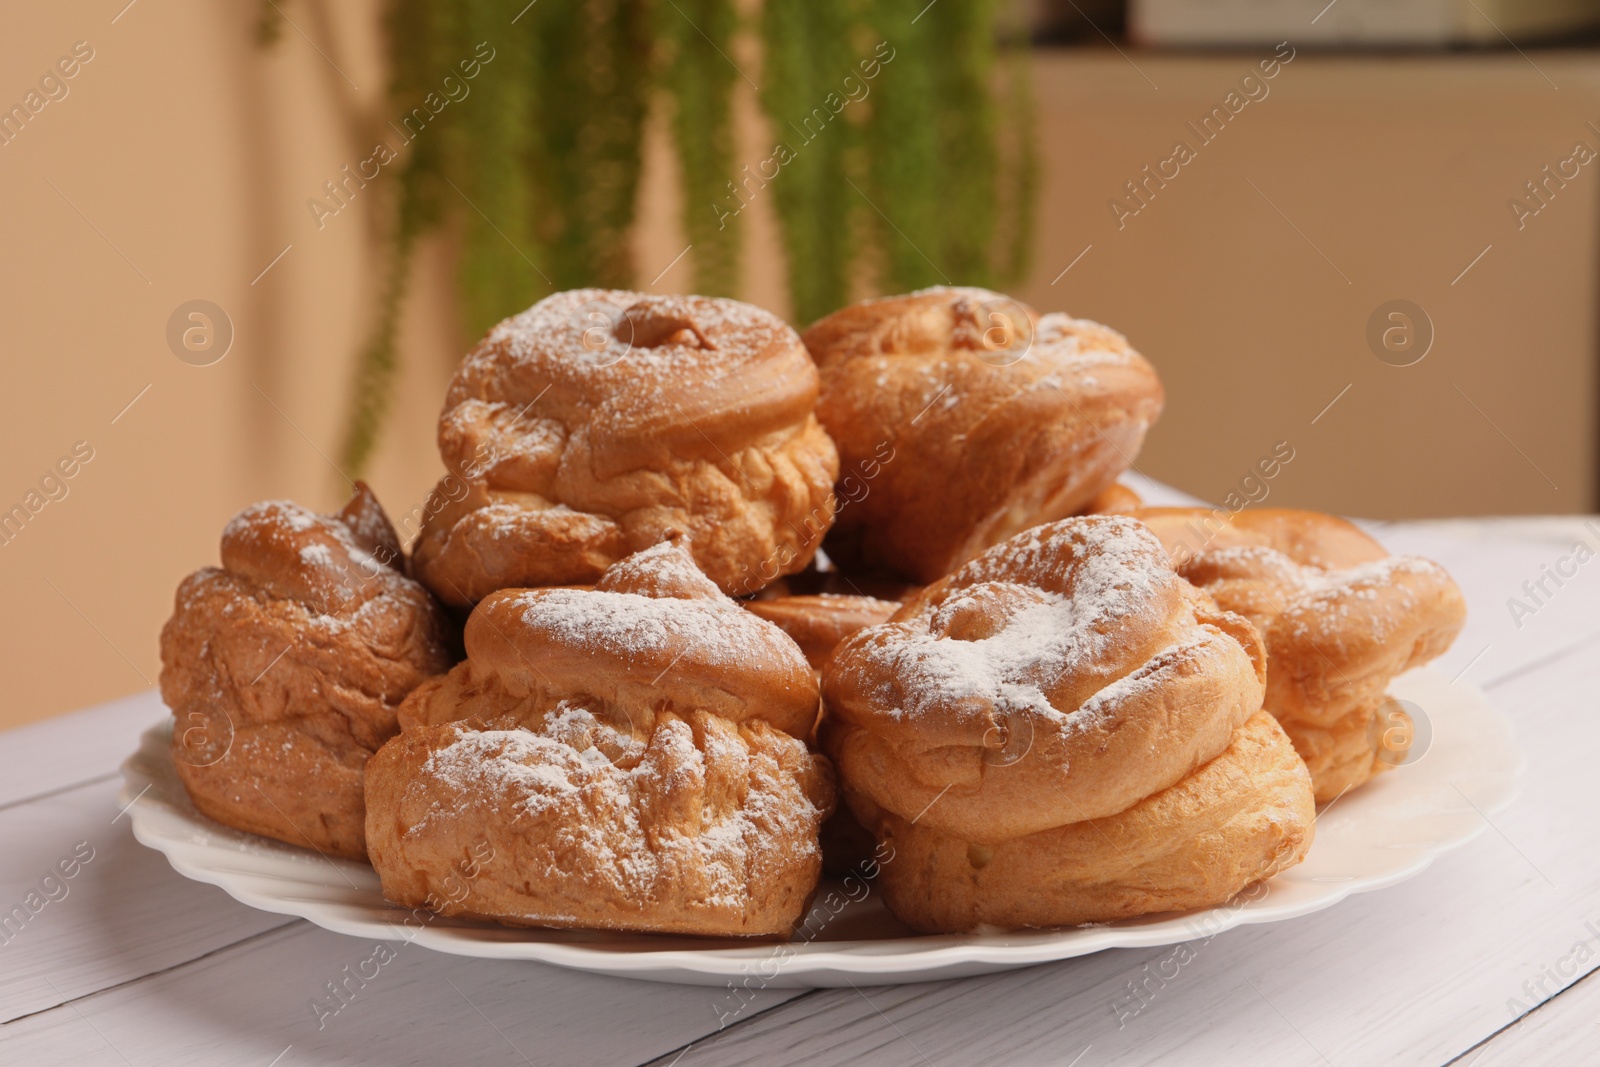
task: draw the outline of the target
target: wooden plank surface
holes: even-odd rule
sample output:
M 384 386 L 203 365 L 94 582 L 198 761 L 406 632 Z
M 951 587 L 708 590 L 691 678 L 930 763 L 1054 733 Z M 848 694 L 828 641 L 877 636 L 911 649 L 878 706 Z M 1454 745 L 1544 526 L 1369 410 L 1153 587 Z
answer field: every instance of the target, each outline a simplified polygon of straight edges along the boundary
M 1458 1059 L 1452 1067 L 1510 1067 L 1527 1064 L 1588 1064 L 1600 1057 L 1600 972 L 1591 971 L 1586 977 L 1540 1007 L 1528 1013 Z M 1588 946 L 1600 951 L 1600 936 L 1589 934 Z M 1552 968 L 1562 961 L 1551 962 Z
M 1190 946 L 1196 956 L 1129 1018 L 1129 983 L 1141 983 L 1173 950 L 1114 951 L 1000 976 L 910 987 L 819 992 L 701 1043 L 693 1064 L 842 1062 L 870 1056 L 880 1063 L 966 1062 L 1063 1063 L 1091 1045 L 1082 1065 L 1187 1063 L 1444 1064 L 1513 1019 L 1505 1003 L 1548 963 L 1565 955 L 1600 908 L 1600 851 L 1574 842 L 1595 843 L 1589 765 L 1600 737 L 1591 695 L 1600 679 L 1600 642 L 1532 674 L 1493 688 L 1490 696 L 1520 723 L 1530 762 L 1521 797 L 1475 840 L 1410 881 L 1289 922 L 1240 928 Z
M 0 864 L 0 910 L 11 916 L 19 906 L 28 921 L 0 929 L 0 1022 L 197 958 L 210 951 L 293 920 L 259 911 L 233 901 L 218 889 L 176 876 L 163 856 L 136 843 L 115 801 L 119 782 L 102 780 L 0 811 L 0 841 L 7 843 Z M 36 914 L 28 907 L 30 894 L 39 907 Z
M 1593 754 L 1600 749 L 1600 564 L 1586 565 L 1530 616 L 1515 620 L 1504 602 L 1587 532 L 1574 520 L 1376 526 L 1386 544 L 1445 562 L 1467 591 L 1473 614 L 1445 669 L 1487 684 L 1493 702 L 1513 720 L 1530 762 L 1520 798 L 1474 841 L 1411 881 L 1291 922 L 1235 930 L 1191 947 L 1195 956 L 1138 1011 L 1129 1014 L 1128 983 L 1142 981 L 1172 950 L 1115 951 L 1008 974 L 914 986 L 765 993 L 722 1030 L 727 991 L 594 977 L 533 964 L 460 959 L 403 946 L 331 1016 L 326 985 L 375 955 L 376 945 L 242 907 L 215 888 L 188 882 L 131 839 L 107 776 L 161 710 L 151 694 L 0 735 L 0 908 L 19 902 L 83 842 L 94 854 L 0 953 L 0 1062 L 33 1064 L 338 1063 L 818 1063 L 870 1058 L 876 1063 L 1257 1063 L 1294 1064 L 1583 1062 L 1593 1046 L 1599 952 L 1567 969 L 1575 944 L 1600 925 L 1600 845 L 1592 813 Z
M 139 733 L 167 712 L 153 689 L 73 714 L 0 732 L 0 810 L 40 794 L 90 781 L 115 778 L 121 762 L 137 748 Z
M 18 1063 L 214 1065 L 220 1062 L 266 1064 L 291 1045 L 279 1067 L 307 1064 L 538 1064 L 611 1065 L 643 1062 L 701 1037 L 716 1028 L 711 989 L 606 978 L 525 963 L 452 957 L 413 946 L 350 939 L 298 922 L 188 965 L 12 1023 L 3 1029 L 0 1058 Z M 753 1012 L 801 992 L 763 993 Z M 330 981 L 344 990 L 341 1000 L 328 990 Z

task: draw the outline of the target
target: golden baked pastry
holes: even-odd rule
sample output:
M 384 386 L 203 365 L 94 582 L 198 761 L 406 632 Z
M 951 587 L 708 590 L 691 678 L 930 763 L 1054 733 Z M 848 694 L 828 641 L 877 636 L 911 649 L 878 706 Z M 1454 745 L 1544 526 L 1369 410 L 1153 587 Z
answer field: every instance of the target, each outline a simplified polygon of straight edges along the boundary
M 816 370 L 795 332 L 770 312 L 731 300 L 607 290 L 576 290 L 553 295 L 493 328 L 463 362 L 449 387 L 437 439 L 446 467 L 467 480 L 467 490 L 428 515 L 414 550 L 417 575 L 445 602 L 464 607 L 501 588 L 592 583 L 609 564 L 678 533 L 687 535 L 698 566 L 727 593 L 747 594 L 807 565 L 833 518 L 837 453 L 813 413 L 819 383 Z
M 899 602 L 858 595 L 821 593 L 805 595 L 791 595 L 751 600 L 743 603 L 749 611 L 779 627 L 795 641 L 813 667 L 820 669 L 835 647 L 845 638 L 866 626 L 884 622 L 901 607 Z
M 1223 611 L 1171 569 L 1160 543 L 1142 524 L 1123 516 L 1088 516 L 1040 525 L 988 550 L 912 598 L 888 623 L 861 630 L 838 647 L 824 672 L 825 746 L 834 758 L 849 808 L 895 855 L 881 866 L 885 901 L 898 918 L 922 931 L 1072 924 L 1220 903 L 1246 885 L 1300 861 L 1311 840 L 1314 811 L 1310 781 L 1275 721 L 1261 712 L 1265 666 L 1260 638 L 1245 618 Z
M 822 869 L 817 830 L 834 805 L 833 773 L 828 761 L 806 749 L 820 707 L 816 677 L 798 648 L 783 632 L 721 594 L 679 541 L 651 547 L 608 568 L 593 589 L 505 590 L 489 596 L 472 612 L 465 633 L 467 660 L 416 690 L 401 712 L 402 734 L 383 747 L 370 763 L 366 779 L 368 848 L 388 899 L 409 906 L 444 900 L 444 913 L 490 918 L 515 924 L 738 936 L 786 934 L 807 906 Z M 465 856 L 490 855 L 464 893 L 449 891 Z
M 366 484 L 357 483 L 354 498 L 336 515 L 324 516 L 284 500 L 256 504 L 239 513 L 223 530 L 220 568 L 205 568 L 187 577 L 178 588 L 174 613 L 161 631 L 161 693 L 175 717 L 173 752 L 179 777 L 199 811 L 225 825 L 341 856 L 366 859 L 362 773 L 370 754 L 397 731 L 396 708 L 423 679 L 450 668 L 446 618 L 426 589 L 406 576 L 396 533 Z
M 1353 524 L 1326 514 L 1294 509 L 1256 508 L 1233 512 L 1201 508 L 1142 508 L 1131 513 L 1156 532 L 1182 575 L 1211 594 L 1220 606 L 1250 618 L 1263 635 L 1268 655 L 1265 707 L 1280 720 L 1311 772 L 1319 804 L 1404 761 L 1411 739 L 1410 718 L 1384 695 L 1394 676 L 1442 655 L 1465 624 L 1466 603 L 1458 587 L 1441 565 L 1414 556 L 1392 556 Z
M 797 643 L 814 669 L 821 671 L 836 645 L 859 629 L 885 621 L 900 609 L 901 602 L 854 594 L 818 593 L 765 596 L 744 602 L 747 609 L 778 626 Z M 825 874 L 844 878 L 870 860 L 875 842 L 844 805 L 839 805 L 821 827 L 820 836 Z
M 1058 313 L 1045 315 L 995 292 L 968 288 L 935 288 L 903 296 L 864 301 L 821 319 L 802 335 L 823 376 L 817 414 L 839 448 L 841 472 L 862 487 L 841 510 L 828 552 L 847 564 L 886 567 L 927 583 L 1024 528 L 1073 514 L 1084 507 L 1130 465 L 1163 405 L 1163 390 L 1153 369 L 1116 331 Z
M 1143 799 L 1123 812 L 991 843 L 974 842 L 886 811 L 876 823 L 893 848 L 893 860 L 882 865 L 887 904 L 908 924 L 925 931 L 969 931 L 981 925 L 1009 928 L 1077 925 L 1218 905 L 1253 883 L 1299 862 L 1310 845 L 1315 815 L 1304 765 L 1272 716 L 1260 710 L 1235 732 L 1227 749 L 1176 784 Z
M 1120 482 L 1116 482 L 1108 486 L 1087 503 L 1079 514 L 1110 514 L 1127 513 L 1140 508 L 1143 504 L 1142 499 L 1136 491 Z

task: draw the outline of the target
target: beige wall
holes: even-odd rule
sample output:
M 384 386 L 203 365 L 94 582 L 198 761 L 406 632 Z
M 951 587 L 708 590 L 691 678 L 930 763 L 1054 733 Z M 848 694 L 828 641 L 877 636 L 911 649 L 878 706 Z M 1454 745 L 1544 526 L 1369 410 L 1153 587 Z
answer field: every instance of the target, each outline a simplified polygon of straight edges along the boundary
M 81 439 L 95 454 L 68 484 L 68 497 L 48 504 L 0 553 L 4 694 L 0 723 L 18 723 L 155 684 L 156 636 L 178 579 L 214 559 L 220 526 L 241 506 L 266 496 L 292 496 L 322 507 L 339 501 L 345 482 L 324 457 L 335 453 L 350 356 L 364 329 L 372 276 L 364 201 L 317 230 L 304 204 L 353 155 L 342 115 L 382 104 L 370 3 L 339 5 L 341 25 L 317 28 L 312 4 L 289 8 L 359 90 L 291 30 L 270 54 L 252 43 L 254 5 L 138 2 L 117 17 L 122 0 L 90 15 L 79 5 L 32 5 L 11 14 L 0 42 L 0 100 L 9 106 L 77 41 L 88 40 L 95 56 L 0 155 L 0 315 L 5 387 L 0 393 L 0 498 L 8 508 Z M 395 432 L 387 438 L 372 480 L 402 510 L 420 499 L 436 473 L 429 423 L 458 345 L 443 301 L 445 265 L 437 253 L 424 258 L 408 323 L 409 371 L 394 415 Z M 197 368 L 175 358 L 164 339 L 168 317 L 179 304 L 197 297 L 220 304 L 235 325 L 232 349 L 216 364 Z M 293 246 L 266 275 L 251 283 L 286 245 Z
M 1514 53 L 1392 58 L 1321 58 L 1302 52 L 1208 146 L 1188 132 L 1268 51 L 1191 59 L 1133 53 L 1141 72 L 1114 53 L 1056 55 L 1039 66 L 1043 135 L 1048 161 L 1040 262 L 1022 296 L 1114 324 L 1157 364 L 1168 388 L 1168 407 L 1139 464 L 1148 473 L 1217 500 L 1277 441 L 1290 441 L 1297 457 L 1272 487 L 1276 503 L 1384 517 L 1585 510 L 1594 508 L 1596 221 L 1600 160 L 1589 164 L 1519 231 L 1506 202 L 1543 168 L 1566 159 L 1579 139 L 1600 150 L 1599 56 L 1533 52 L 1538 68 Z M 1365 340 L 1368 315 L 1391 299 L 1408 299 L 1424 307 L 1436 327 L 1433 348 L 1419 364 L 1401 369 L 1378 361 Z M 1119 230 L 1106 203 L 1146 166 L 1166 158 L 1180 136 L 1193 141 L 1198 157 Z M 1053 287 L 1049 281 L 1090 243 L 1093 249 Z M 1313 426 L 1312 421 L 1347 384 L 1352 388 Z M 1488 253 L 1453 285 L 1460 272 L 1490 245 Z
M 1568 510 L 1592 506 L 1594 214 L 1591 165 L 1519 234 L 1504 201 L 1545 163 L 1562 159 L 1600 110 L 1586 57 L 1535 55 L 1559 94 L 1516 55 L 1368 62 L 1301 57 L 1123 231 L 1115 228 L 1105 202 L 1248 69 L 1250 57 L 1134 57 L 1143 74 L 1111 51 L 1050 54 L 1038 64 L 1045 173 L 1038 264 L 1021 296 L 1118 325 L 1158 364 L 1169 387 L 1169 410 L 1139 466 L 1196 492 L 1217 497 L 1279 439 L 1292 441 L 1298 457 L 1273 485 L 1273 500 L 1376 515 Z M 89 441 L 95 456 L 0 554 L 2 725 L 61 712 L 154 684 L 157 633 L 182 574 L 214 560 L 219 528 L 241 505 L 271 495 L 331 507 L 346 489 L 333 467 L 351 356 L 364 331 L 372 281 L 371 217 L 381 186 L 317 230 L 303 203 L 357 151 L 350 125 L 382 119 L 381 74 L 371 19 L 375 0 L 341 5 L 331 25 L 309 3 L 285 8 L 329 56 L 326 60 L 291 28 L 270 54 L 252 44 L 252 11 L 182 0 L 123 7 L 117 0 L 91 16 L 75 5 L 34 5 L 12 14 L 0 45 L 0 103 L 16 102 L 75 41 L 89 40 L 96 56 L 0 155 L 0 341 L 5 344 L 0 414 L 0 507 L 17 503 L 76 441 Z M 431 434 L 440 394 L 460 347 L 448 298 L 449 246 L 436 240 L 420 263 L 407 316 L 403 383 L 371 480 L 395 513 L 417 505 L 439 472 Z M 1392 296 L 1421 302 L 1438 327 L 1434 351 L 1414 368 L 1380 365 L 1362 339 L 1368 312 Z M 636 260 L 646 281 L 682 250 L 666 144 L 652 133 Z M 209 368 L 180 363 L 163 338 L 171 310 L 194 297 L 221 304 L 236 327 L 232 351 Z M 772 254 L 773 220 L 759 201 L 753 211 L 747 297 L 782 309 L 782 272 Z M 748 97 L 740 118 L 751 159 L 765 140 Z M 659 281 L 662 291 L 690 285 L 688 258 Z M 1495 246 L 1455 287 L 1449 281 L 1489 242 Z M 1309 421 L 1348 382 L 1353 387 L 1314 427 Z M 1303 239 L 1244 179 L 1249 178 L 1306 234 Z M 1089 244 L 1092 249 L 1053 286 L 1050 280 Z

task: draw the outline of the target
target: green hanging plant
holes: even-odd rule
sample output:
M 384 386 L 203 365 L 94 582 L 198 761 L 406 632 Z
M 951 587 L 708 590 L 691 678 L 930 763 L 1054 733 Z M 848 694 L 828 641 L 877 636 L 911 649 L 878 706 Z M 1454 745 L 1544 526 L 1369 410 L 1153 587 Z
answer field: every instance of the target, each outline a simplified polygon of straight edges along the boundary
M 398 368 L 397 337 L 401 306 L 412 261 L 412 253 L 419 228 L 415 218 L 416 212 L 411 210 L 399 225 L 380 294 L 376 327 L 357 360 L 355 381 L 344 439 L 340 450 L 345 469 L 362 471 L 372 452 L 392 398 L 394 379 Z
M 631 283 L 633 273 L 628 238 L 634 218 L 649 81 L 650 37 L 646 5 L 639 0 L 544 0 L 528 9 L 523 20 L 532 43 L 534 95 L 527 195 L 540 244 L 547 249 L 549 289 L 562 290 L 589 285 L 621 287 Z M 533 301 L 525 300 L 510 310 L 518 310 Z
M 940 165 L 939 109 L 935 94 L 938 78 L 931 34 L 932 22 L 918 16 L 916 5 L 892 0 L 867 0 L 871 33 L 891 46 L 893 59 L 878 80 L 864 140 L 873 147 L 868 156 L 868 188 L 859 194 L 869 201 L 881 257 L 880 287 L 889 292 L 900 292 L 954 280 L 938 259 L 943 250 L 937 175 Z
M 478 334 L 506 315 L 506 308 L 526 306 L 548 289 L 543 266 L 549 255 L 533 230 L 534 203 L 527 174 L 537 122 L 534 41 L 526 16 L 514 25 L 508 21 L 518 13 L 510 0 L 469 0 L 454 6 L 434 0 L 404 0 L 443 13 L 434 47 L 415 58 L 428 66 L 406 73 L 406 78 L 425 84 L 439 82 L 441 68 L 450 69 L 454 56 L 475 55 L 480 42 L 488 45 L 488 63 L 472 81 L 472 93 L 454 114 L 446 112 L 436 139 L 419 137 L 415 151 L 436 155 L 438 176 L 425 189 L 440 205 L 439 217 L 459 220 L 458 284 L 464 325 L 469 334 Z M 397 19 L 391 22 L 391 53 L 398 60 L 397 44 L 407 30 Z
M 942 223 L 930 255 L 955 282 L 984 286 L 995 285 L 992 252 L 997 214 L 997 110 L 990 90 L 995 73 L 994 0 L 935 3 L 921 16 L 928 28 L 923 40 L 932 74 L 933 102 L 936 113 L 934 136 L 939 165 L 934 172 L 934 193 Z
M 464 323 L 474 335 L 555 290 L 638 285 L 630 250 L 640 178 L 643 131 L 653 93 L 667 103 L 698 292 L 736 295 L 744 210 L 759 197 L 770 197 L 778 219 L 794 320 L 803 325 L 847 303 L 864 284 L 863 264 L 875 266 L 874 288 L 896 292 L 943 282 L 1003 286 L 1020 278 L 1030 257 L 1037 167 L 1025 49 L 999 45 L 999 0 L 765 0 L 752 30 L 762 45 L 758 98 L 774 140 L 749 161 L 736 159 L 732 102 L 748 77 L 733 64 L 741 26 L 734 0 L 389 0 L 385 20 L 391 69 L 386 137 L 398 172 L 377 195 L 386 199 L 385 270 L 368 339 L 358 354 L 341 457 L 345 469 L 358 476 L 371 458 L 388 410 L 398 366 L 398 326 L 414 249 L 424 233 L 448 222 L 459 238 L 459 287 Z M 257 32 L 264 43 L 279 40 L 282 1 L 262 0 Z
M 340 452 L 344 470 L 363 472 L 391 403 L 398 364 L 397 333 L 416 239 L 440 218 L 438 187 L 444 152 L 439 138 L 417 145 L 401 167 L 398 192 L 392 199 L 395 220 L 389 239 L 386 270 L 378 298 L 374 326 L 357 359 L 350 405 Z M 422 74 L 435 66 L 430 52 L 439 47 L 445 10 L 426 0 L 396 0 L 388 18 L 395 73 L 391 79 L 390 96 L 408 115 L 412 107 L 423 107 L 427 88 Z M 398 34 L 397 27 L 418 27 L 426 22 L 435 32 Z
M 785 253 L 790 267 L 789 287 L 794 321 L 806 324 L 848 302 L 854 246 L 852 227 L 855 194 L 850 187 L 848 162 L 857 145 L 857 124 L 847 112 L 852 102 L 869 100 L 872 80 L 852 66 L 853 18 L 848 0 L 765 0 L 761 30 L 765 57 L 761 103 L 771 120 L 777 142 L 771 154 L 757 163 L 755 178 L 764 190 L 769 183 L 780 221 Z
M 872 202 L 882 249 L 881 288 L 902 291 L 939 283 L 1002 287 L 1021 279 L 1030 261 L 1037 168 L 1031 87 L 1025 47 L 1019 42 L 1010 47 L 1003 68 L 999 61 L 996 0 L 947 0 L 921 7 L 892 0 L 869 0 L 872 30 L 893 44 L 897 56 L 880 77 L 866 134 Z
M 733 187 L 732 90 L 740 75 L 731 58 L 732 39 L 737 20 L 732 0 L 667 0 L 656 9 L 661 40 L 670 46 L 670 58 L 665 62 L 664 81 L 673 102 L 672 126 L 684 205 L 682 222 L 693 251 L 696 289 L 706 295 L 732 295 L 736 287 L 739 264 L 739 237 L 742 232 L 729 214 L 716 210 Z
M 523 0 L 393 0 L 387 21 L 392 69 L 390 95 L 398 121 L 389 126 L 407 154 L 393 209 L 388 274 L 371 334 L 358 359 L 342 457 L 346 470 L 361 472 L 370 458 L 394 385 L 397 327 L 411 251 L 420 235 L 448 218 L 460 226 L 459 287 L 465 324 L 473 336 L 552 291 L 587 285 L 626 286 L 633 276 L 627 237 L 632 228 L 641 162 L 640 146 L 651 75 L 650 10 L 645 0 L 547 0 L 529 5 Z
M 995 284 L 1003 288 L 1018 283 L 1027 275 L 1033 255 L 1039 172 L 1039 164 L 1034 134 L 1037 119 L 1028 49 L 1025 41 L 1011 43 L 1003 59 L 1004 84 L 999 98 L 1002 116 L 998 149 L 999 176 L 997 201 L 1002 206 L 997 226 L 994 262 Z

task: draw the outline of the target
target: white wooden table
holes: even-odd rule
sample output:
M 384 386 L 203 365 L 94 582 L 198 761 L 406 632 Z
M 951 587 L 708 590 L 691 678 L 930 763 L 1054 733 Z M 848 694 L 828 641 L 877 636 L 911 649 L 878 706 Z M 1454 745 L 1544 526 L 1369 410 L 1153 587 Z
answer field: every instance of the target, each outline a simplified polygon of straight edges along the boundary
M 409 945 L 320 1030 L 311 1003 L 331 980 L 371 955 L 374 945 L 240 905 L 216 888 L 187 881 L 133 840 L 115 802 L 118 764 L 164 710 L 153 692 L 0 734 L 0 910 L 38 893 L 45 904 L 17 930 L 0 933 L 0 1063 L 100 1065 L 511 1064 L 802 1064 L 871 1061 L 876 1065 L 989 1063 L 1112 1064 L 1600 1064 L 1600 835 L 1596 815 L 1600 751 L 1600 561 L 1590 559 L 1535 606 L 1521 588 L 1570 555 L 1580 539 L 1600 554 L 1600 522 L 1543 518 L 1378 525 L 1373 529 L 1393 550 L 1423 553 L 1447 565 L 1467 592 L 1472 618 L 1441 669 L 1481 686 L 1514 722 L 1529 762 L 1519 799 L 1474 840 L 1411 881 L 1290 922 L 1234 930 L 1196 947 L 1196 957 L 1137 1016 L 1120 1021 L 1113 1008 L 1142 969 L 1169 950 L 1116 951 L 1000 975 L 924 985 L 817 991 L 765 991 L 724 1030 L 716 1024 L 730 1004 L 726 992 L 595 977 L 538 965 L 446 957 Z M 1516 595 L 1537 609 L 1516 621 L 1506 601 Z

